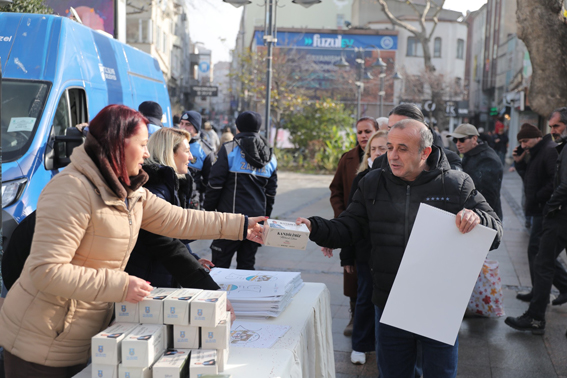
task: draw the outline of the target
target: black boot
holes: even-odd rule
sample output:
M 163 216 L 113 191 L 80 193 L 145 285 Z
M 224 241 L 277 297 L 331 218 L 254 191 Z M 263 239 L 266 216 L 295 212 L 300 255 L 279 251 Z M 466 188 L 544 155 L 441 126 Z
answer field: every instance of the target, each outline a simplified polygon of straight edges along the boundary
M 353 324 L 354 313 L 355 313 L 356 298 L 353 300 L 351 297 L 350 304 L 350 310 L 349 308 L 350 316 L 350 320 L 346 327 L 345 328 L 343 334 L 348 337 L 352 336 Z

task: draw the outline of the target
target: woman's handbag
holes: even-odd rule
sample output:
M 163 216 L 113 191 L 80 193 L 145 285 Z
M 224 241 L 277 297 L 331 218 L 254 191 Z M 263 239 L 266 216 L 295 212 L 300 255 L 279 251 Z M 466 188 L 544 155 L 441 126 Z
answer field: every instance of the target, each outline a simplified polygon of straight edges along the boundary
M 500 276 L 499 273 L 499 265 L 498 261 L 492 260 L 485 260 L 483 266 L 476 283 L 467 307 L 468 312 L 476 315 L 488 317 L 500 317 L 505 315 L 503 304 L 503 296 Z

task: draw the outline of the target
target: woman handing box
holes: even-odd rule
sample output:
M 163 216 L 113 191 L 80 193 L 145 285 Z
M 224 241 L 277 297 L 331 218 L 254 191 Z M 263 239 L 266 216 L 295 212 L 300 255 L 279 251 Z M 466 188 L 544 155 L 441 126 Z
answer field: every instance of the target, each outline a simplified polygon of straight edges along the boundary
M 111 105 L 106 107 L 92 120 L 85 144 L 75 149 L 71 158 L 72 163 L 50 181 L 43 191 L 38 202 L 36 227 L 30 255 L 19 278 L 9 292 L 0 313 L 0 345 L 5 348 L 5 366 L 7 378 L 39 376 L 70 377 L 83 369 L 89 358 L 90 338 L 108 325 L 113 309 L 112 302 L 130 301 L 134 303 L 143 299 L 153 289 L 148 283 L 123 271 L 141 228 L 154 233 L 182 239 L 225 239 L 240 240 L 246 237 L 257 242 L 261 241 L 261 226 L 256 224 L 265 217 L 247 218 L 242 215 L 186 210 L 167 203 L 141 187 L 147 179 L 147 174 L 141 170 L 144 159 L 149 156 L 146 145 L 148 141 L 147 120 L 139 113 L 123 105 Z

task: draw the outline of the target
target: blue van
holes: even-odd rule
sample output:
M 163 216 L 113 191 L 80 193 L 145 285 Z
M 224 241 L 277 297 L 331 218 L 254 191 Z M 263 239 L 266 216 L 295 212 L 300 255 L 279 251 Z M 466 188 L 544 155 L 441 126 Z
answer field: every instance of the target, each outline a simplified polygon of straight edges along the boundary
M 144 101 L 151 100 L 159 103 L 164 110 L 164 126 L 172 126 L 171 107 L 166 84 L 157 60 L 146 53 L 118 41 L 103 33 L 95 31 L 67 18 L 51 15 L 0 13 L 0 61 L 2 72 L 1 135 L 2 139 L 2 206 L 3 246 L 5 247 L 13 230 L 20 221 L 35 210 L 40 193 L 49 180 L 68 164 L 72 149 L 83 142 L 82 133 L 73 126 L 90 121 L 105 106 L 111 104 L 123 104 L 135 109 Z

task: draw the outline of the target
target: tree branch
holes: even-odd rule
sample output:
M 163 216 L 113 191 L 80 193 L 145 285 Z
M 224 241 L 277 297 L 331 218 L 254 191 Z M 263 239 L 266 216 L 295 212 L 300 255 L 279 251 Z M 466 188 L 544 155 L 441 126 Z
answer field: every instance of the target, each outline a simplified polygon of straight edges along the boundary
M 382 7 L 382 9 L 385 14 L 392 24 L 403 28 L 416 35 L 420 33 L 419 32 L 416 28 L 411 25 L 401 21 L 394 16 L 390 11 L 385 0 L 377 0 L 378 2 Z
M 443 0 L 441 5 L 440 6 L 439 5 L 437 10 L 433 16 L 433 26 L 428 38 L 430 40 L 434 32 L 439 21 L 438 20 L 438 16 L 440 13 L 444 4 L 445 0 Z

